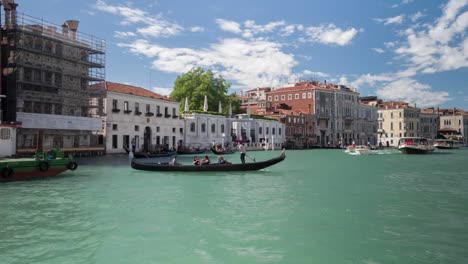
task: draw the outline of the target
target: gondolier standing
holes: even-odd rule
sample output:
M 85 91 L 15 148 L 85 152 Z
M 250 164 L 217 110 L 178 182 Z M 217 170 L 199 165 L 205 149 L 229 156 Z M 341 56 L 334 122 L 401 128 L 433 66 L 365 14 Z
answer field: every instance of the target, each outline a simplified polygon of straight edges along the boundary
M 240 153 L 240 158 L 243 165 L 245 162 L 246 150 L 243 144 L 241 142 L 238 147 L 238 149 Z

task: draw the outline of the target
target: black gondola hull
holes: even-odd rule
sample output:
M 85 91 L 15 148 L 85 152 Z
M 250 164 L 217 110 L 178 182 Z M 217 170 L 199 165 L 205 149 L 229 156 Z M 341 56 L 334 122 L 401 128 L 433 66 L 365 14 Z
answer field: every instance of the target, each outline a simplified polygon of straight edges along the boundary
M 137 170 L 152 171 L 191 171 L 196 172 L 219 171 L 253 171 L 263 169 L 276 164 L 282 161 L 286 158 L 285 153 L 280 156 L 269 160 L 263 161 L 250 163 L 240 164 L 222 164 L 200 165 L 196 166 L 192 165 L 171 165 L 167 163 L 152 164 L 148 163 L 141 162 L 137 160 L 133 159 L 131 163 L 132 168 Z

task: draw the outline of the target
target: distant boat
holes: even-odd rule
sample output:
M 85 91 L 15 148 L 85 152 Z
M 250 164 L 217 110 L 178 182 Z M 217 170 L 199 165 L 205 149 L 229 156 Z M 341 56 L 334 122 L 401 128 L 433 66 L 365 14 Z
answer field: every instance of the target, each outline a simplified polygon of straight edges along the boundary
M 351 145 L 346 148 L 345 152 L 352 155 L 367 155 L 371 153 L 371 151 L 369 147 L 364 145 L 359 145 L 355 146 Z
M 433 152 L 435 148 L 432 142 L 433 141 L 426 138 L 418 137 L 404 137 L 399 140 L 398 150 L 402 151 L 402 153 L 407 154 L 425 154 Z
M 173 151 L 168 151 L 148 153 L 140 152 L 133 153 L 133 158 L 155 158 L 172 156 L 178 153 L 175 150 Z M 128 148 L 124 148 L 128 155 L 130 152 L 130 150 Z
M 453 140 L 447 139 L 436 139 L 434 142 L 434 147 L 438 149 L 458 149 L 460 146 L 458 142 Z
M 284 152 L 278 157 L 274 158 L 264 161 L 247 163 L 231 164 L 228 163 L 224 164 L 216 164 L 216 163 L 208 165 L 184 165 L 176 163 L 175 165 L 168 163 L 146 163 L 142 161 L 134 159 L 132 160 L 131 165 L 132 168 L 137 170 L 152 171 L 190 171 L 195 172 L 218 171 L 253 171 L 263 169 L 276 164 L 283 161 L 286 157 Z
M 68 170 L 73 170 L 77 169 L 78 165 L 73 159 L 65 156 L 63 151 L 57 149 L 46 152 L 37 152 L 35 158 L 4 158 L 0 159 L 0 182 L 26 180 L 43 178 L 55 176 Z
M 232 154 L 236 152 L 238 150 L 235 148 L 230 148 L 216 149 L 215 147 L 211 147 L 211 151 L 215 154 L 217 155 L 221 155 Z
M 203 153 L 208 149 L 204 148 L 186 148 L 182 147 L 177 150 L 177 154 L 183 155 L 185 154 L 192 155 L 197 154 L 201 154 Z

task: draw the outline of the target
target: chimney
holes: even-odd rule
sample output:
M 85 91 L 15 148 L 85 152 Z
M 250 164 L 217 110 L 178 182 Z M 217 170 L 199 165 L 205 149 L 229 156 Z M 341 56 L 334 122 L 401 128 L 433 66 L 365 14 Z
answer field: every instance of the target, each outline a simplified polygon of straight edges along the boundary
M 2 0 L 3 6 L 4 4 L 5 18 L 5 29 L 9 29 L 11 26 L 10 17 L 11 13 L 11 9 L 10 4 L 12 1 L 13 0 Z
M 80 21 L 74 20 L 67 20 L 66 23 L 71 32 L 71 38 L 72 40 L 76 40 L 76 35 L 77 29 L 79 22 Z
M 62 33 L 65 38 L 68 38 L 69 36 L 68 26 L 65 22 L 62 26 Z
M 11 21 L 10 26 L 11 28 L 15 28 L 16 26 L 17 17 L 16 10 L 16 6 L 17 8 L 18 4 L 14 3 L 14 0 L 10 0 L 10 3 L 9 3 L 11 10 Z

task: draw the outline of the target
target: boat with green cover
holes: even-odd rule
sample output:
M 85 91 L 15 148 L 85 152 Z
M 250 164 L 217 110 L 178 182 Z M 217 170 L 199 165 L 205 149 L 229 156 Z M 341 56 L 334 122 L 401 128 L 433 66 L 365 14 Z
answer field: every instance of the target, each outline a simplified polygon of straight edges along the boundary
M 63 151 L 56 149 L 48 152 L 36 152 L 35 157 L 29 158 L 4 158 L 0 159 L 0 182 L 13 181 L 25 180 L 50 177 L 57 175 L 68 170 L 75 170 L 78 165 L 71 157 L 65 157 Z

